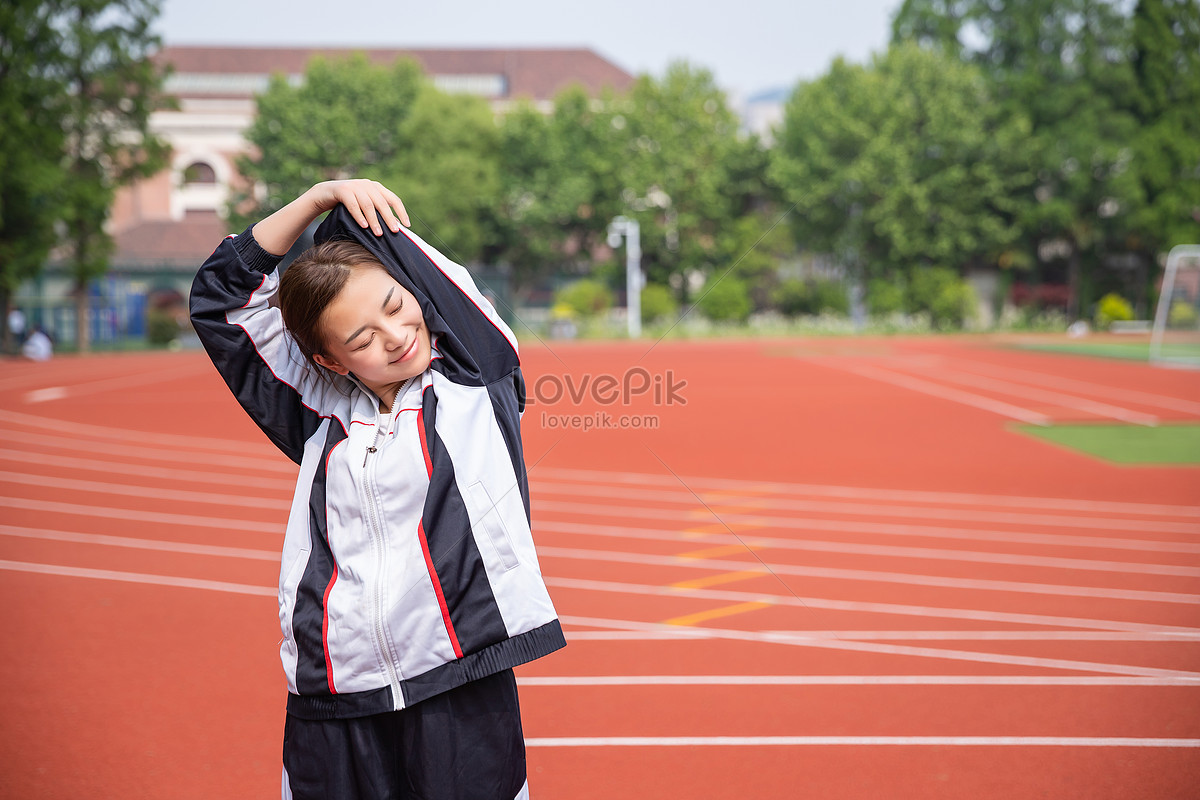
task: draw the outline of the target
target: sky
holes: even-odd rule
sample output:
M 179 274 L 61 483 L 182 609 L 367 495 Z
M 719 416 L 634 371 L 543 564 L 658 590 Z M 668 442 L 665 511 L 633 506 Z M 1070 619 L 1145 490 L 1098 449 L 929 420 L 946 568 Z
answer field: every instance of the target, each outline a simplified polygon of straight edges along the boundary
M 837 55 L 859 63 L 887 46 L 891 19 L 903 0 L 736 0 L 719 4 L 710 0 L 605 0 L 601 3 L 573 3 L 560 0 L 523 0 L 454 2 L 378 0 L 163 0 L 157 29 L 166 44 L 397 47 L 589 47 L 631 73 L 662 75 L 668 63 L 681 59 L 713 71 L 718 84 L 738 98 L 794 85 L 798 80 L 819 77 Z

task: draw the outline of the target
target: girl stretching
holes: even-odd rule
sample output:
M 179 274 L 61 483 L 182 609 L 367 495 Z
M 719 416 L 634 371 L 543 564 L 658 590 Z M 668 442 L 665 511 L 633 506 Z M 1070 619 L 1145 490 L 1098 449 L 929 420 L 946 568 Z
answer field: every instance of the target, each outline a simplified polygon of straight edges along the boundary
M 474 798 L 496 800 L 527 796 L 524 746 L 512 668 L 563 647 L 563 634 L 541 576 L 530 531 L 528 490 L 519 425 L 525 396 L 515 338 L 465 270 L 407 230 L 408 216 L 399 198 L 376 182 L 360 180 L 321 183 L 243 233 L 225 239 L 199 271 L 191 293 L 191 319 L 209 355 L 241 406 L 284 454 L 300 465 L 284 541 L 279 586 L 281 656 L 289 690 L 283 749 L 283 798 Z M 279 276 L 276 265 L 308 225 L 328 209 L 312 247 Z

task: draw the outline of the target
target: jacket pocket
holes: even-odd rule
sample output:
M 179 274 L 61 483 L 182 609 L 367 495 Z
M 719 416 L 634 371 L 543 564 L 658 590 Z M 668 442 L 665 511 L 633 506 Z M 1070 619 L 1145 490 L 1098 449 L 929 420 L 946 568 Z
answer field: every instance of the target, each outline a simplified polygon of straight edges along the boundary
M 511 570 L 519 565 L 509 532 L 501 514 L 482 482 L 477 481 L 467 487 L 468 501 L 471 507 L 474 528 L 482 531 L 495 550 L 499 560 L 505 570 Z

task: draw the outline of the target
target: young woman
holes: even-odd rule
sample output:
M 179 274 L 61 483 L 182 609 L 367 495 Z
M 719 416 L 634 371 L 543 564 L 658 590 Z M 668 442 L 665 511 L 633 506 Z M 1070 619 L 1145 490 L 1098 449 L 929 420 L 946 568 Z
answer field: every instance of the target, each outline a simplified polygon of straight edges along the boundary
M 524 752 L 513 667 L 563 647 L 563 634 L 541 576 L 530 532 L 528 489 L 519 426 L 525 395 L 515 337 L 463 269 L 407 230 L 408 216 L 397 195 L 371 180 L 319 183 L 283 209 L 221 243 L 195 278 L 191 299 L 192 322 L 218 370 L 244 409 L 284 453 L 301 466 L 283 545 L 279 590 L 282 659 L 289 690 L 284 739 L 284 798 L 527 798 Z M 309 224 L 329 209 L 313 247 L 279 276 L 276 265 Z

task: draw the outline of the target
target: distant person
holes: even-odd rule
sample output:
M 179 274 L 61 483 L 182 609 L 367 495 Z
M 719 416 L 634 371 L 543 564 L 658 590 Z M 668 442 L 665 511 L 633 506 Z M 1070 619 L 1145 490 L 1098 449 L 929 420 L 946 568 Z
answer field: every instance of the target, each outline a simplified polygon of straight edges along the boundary
M 53 344 L 51 339 L 38 325 L 32 332 L 22 345 L 21 350 L 23 356 L 33 361 L 42 362 L 50 360 L 53 355 Z
M 361 798 L 505 800 L 528 797 L 525 752 L 513 667 L 548 654 L 566 644 L 534 552 L 527 509 L 529 500 L 520 434 L 523 386 L 515 337 L 464 269 L 400 226 L 408 217 L 398 197 L 374 181 L 334 181 L 316 185 L 284 208 L 220 244 L 198 273 L 191 292 L 192 324 L 215 365 L 247 413 L 301 470 L 284 539 L 279 589 L 281 656 L 289 689 L 283 747 L 283 798 L 354 800 Z M 280 274 L 276 265 L 310 223 L 331 208 L 312 247 Z
M 7 319 L 8 330 L 16 342 L 21 342 L 25 334 L 26 320 L 24 313 L 18 308 L 12 308 L 9 313 Z

